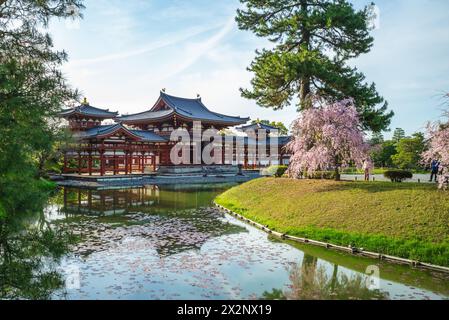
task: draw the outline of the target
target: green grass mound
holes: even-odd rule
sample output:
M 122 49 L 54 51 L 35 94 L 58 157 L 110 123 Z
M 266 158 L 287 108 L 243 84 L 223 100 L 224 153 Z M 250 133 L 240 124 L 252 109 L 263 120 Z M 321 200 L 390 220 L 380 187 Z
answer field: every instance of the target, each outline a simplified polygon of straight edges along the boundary
M 292 235 L 299 236 L 346 246 L 350 244 L 359 248 L 445 266 L 449 266 L 449 193 L 438 190 L 432 185 L 411 183 L 371 182 L 345 182 L 262 178 L 245 183 L 229 190 L 217 197 L 216 202 L 250 219 L 266 225 L 275 230 Z

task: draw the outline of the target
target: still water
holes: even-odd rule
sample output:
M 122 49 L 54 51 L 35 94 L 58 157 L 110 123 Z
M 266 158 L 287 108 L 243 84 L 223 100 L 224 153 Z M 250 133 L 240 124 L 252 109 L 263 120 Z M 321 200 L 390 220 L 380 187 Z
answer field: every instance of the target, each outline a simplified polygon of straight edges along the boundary
M 447 275 L 395 265 L 318 248 L 276 241 L 263 232 L 222 213 L 211 205 L 214 197 L 232 185 L 202 185 L 195 186 L 175 185 L 171 186 L 147 186 L 139 188 L 110 190 L 99 190 L 63 189 L 45 210 L 46 219 L 54 223 L 66 225 L 78 238 L 70 253 L 63 258 L 58 269 L 66 277 L 66 286 L 52 295 L 53 299 L 263 299 L 267 298 L 312 299 L 449 299 L 449 281 Z M 375 273 L 369 278 L 366 272 Z

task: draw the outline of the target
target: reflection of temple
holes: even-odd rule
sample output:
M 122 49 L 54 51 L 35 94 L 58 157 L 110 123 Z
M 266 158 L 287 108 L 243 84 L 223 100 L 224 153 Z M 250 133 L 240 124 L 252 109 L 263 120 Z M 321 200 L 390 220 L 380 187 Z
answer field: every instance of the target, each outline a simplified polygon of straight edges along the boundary
M 155 186 L 146 186 L 144 187 L 137 187 L 132 189 L 112 190 L 98 190 L 86 189 L 64 188 L 64 212 L 70 214 L 81 214 L 105 216 L 120 214 L 142 207 L 149 207 L 159 202 L 159 189 Z
M 85 241 L 89 242 L 89 235 L 94 234 L 93 240 L 95 248 L 103 239 L 102 250 L 114 243 L 117 236 L 121 239 L 127 236 L 144 238 L 149 238 L 151 245 L 161 257 L 199 248 L 211 238 L 247 231 L 243 227 L 223 221 L 221 212 L 210 206 L 212 201 L 217 194 L 224 191 L 220 185 L 207 189 L 195 188 L 180 190 L 171 186 L 166 189 L 161 189 L 155 186 L 116 190 L 93 190 L 66 188 L 64 192 L 64 206 L 62 212 L 69 215 L 89 215 L 102 217 L 101 224 L 113 224 L 122 223 L 123 228 L 103 228 L 100 232 L 100 239 L 96 239 L 98 232 L 87 231 Z M 96 227 L 97 219 L 91 219 L 89 231 Z M 88 248 L 84 254 L 90 254 L 93 250 Z M 136 229 L 132 229 L 136 226 L 140 226 Z
M 214 129 L 218 131 L 246 123 L 249 119 L 221 114 L 209 110 L 203 103 L 200 97 L 189 99 L 172 96 L 161 91 L 158 99 L 150 110 L 136 114 L 118 116 L 117 112 L 97 108 L 90 105 L 86 99 L 80 106 L 60 112 L 60 116 L 68 121 L 69 127 L 73 133 L 74 141 L 64 152 L 64 173 L 71 173 L 103 176 L 107 174 L 116 175 L 153 172 L 162 167 L 169 169 L 181 165 L 173 163 L 170 157 L 170 152 L 177 141 L 170 141 L 171 133 L 177 129 L 185 129 L 191 140 L 188 147 L 191 156 L 187 164 L 196 166 L 205 164 L 203 158 L 197 163 L 193 161 L 195 152 L 201 153 L 209 142 L 205 141 L 194 141 L 193 136 L 196 128 L 201 133 L 208 129 Z M 232 142 L 232 159 L 225 159 L 224 154 L 227 147 L 224 142 L 219 147 L 222 154 L 215 159 L 213 165 L 232 165 L 241 164 L 245 167 L 253 167 L 262 165 L 261 161 L 253 160 L 252 151 L 255 142 L 254 138 L 246 137 L 241 148 Z M 258 124 L 242 127 L 242 131 L 257 130 L 265 130 L 269 131 L 276 128 L 268 126 L 262 127 Z M 275 151 L 283 163 L 283 147 L 288 141 L 288 137 L 279 137 L 279 150 Z M 115 124 L 103 125 L 104 120 L 115 121 Z M 216 156 L 213 150 L 210 156 Z M 266 149 L 270 155 L 270 148 Z
M 125 189 L 111 189 L 103 190 L 70 188 L 66 187 L 63 191 L 64 195 L 64 212 L 70 214 L 81 214 L 105 216 L 114 215 L 118 215 L 130 212 L 138 212 L 154 214 L 157 213 L 169 213 L 175 210 L 195 209 L 202 207 L 209 207 L 216 195 L 222 192 L 229 185 L 224 184 L 222 185 L 208 185 L 205 189 L 203 185 L 192 186 L 194 185 L 148 186 L 136 187 Z

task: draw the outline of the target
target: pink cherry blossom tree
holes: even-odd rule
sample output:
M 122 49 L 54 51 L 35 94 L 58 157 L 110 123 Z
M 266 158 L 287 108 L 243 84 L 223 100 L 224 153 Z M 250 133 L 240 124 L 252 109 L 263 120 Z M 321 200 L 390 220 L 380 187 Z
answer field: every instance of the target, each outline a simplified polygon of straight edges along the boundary
M 423 162 L 427 164 L 431 163 L 432 160 L 438 160 L 440 163 L 441 176 L 440 174 L 438 178 L 439 184 L 440 189 L 448 189 L 449 181 L 449 120 L 445 123 L 440 122 L 434 123 L 429 123 L 427 127 L 427 134 L 429 138 L 429 149 L 422 154 Z M 449 109 L 446 113 L 446 115 L 449 119 Z
M 340 180 L 340 169 L 353 163 L 360 168 L 368 164 L 372 165 L 369 155 L 369 146 L 365 141 L 363 132 L 361 128 L 361 121 L 352 99 L 348 99 L 333 103 L 327 103 L 315 97 L 313 107 L 302 112 L 298 119 L 293 122 L 292 129 L 294 139 L 289 144 L 287 147 L 292 154 L 289 169 L 290 176 L 297 177 L 307 174 L 312 174 L 317 171 L 333 169 L 335 172 L 335 179 Z

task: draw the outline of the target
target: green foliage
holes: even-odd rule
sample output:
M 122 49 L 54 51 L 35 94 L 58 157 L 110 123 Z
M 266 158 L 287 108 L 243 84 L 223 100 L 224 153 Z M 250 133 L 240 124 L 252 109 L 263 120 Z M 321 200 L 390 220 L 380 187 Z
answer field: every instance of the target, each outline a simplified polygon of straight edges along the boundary
M 263 292 L 261 300 L 286 300 L 286 298 L 283 291 L 279 289 L 272 289 L 272 291 L 271 292 L 267 291 Z
M 0 201 L 0 221 L 4 219 L 5 217 L 6 219 L 6 211 L 4 207 Z
M 392 158 L 396 153 L 397 155 L 396 143 L 393 141 L 386 141 L 381 144 L 373 147 L 373 149 L 371 153 L 371 157 L 376 167 L 393 167 L 393 162 Z
M 37 179 L 46 174 L 48 160 L 57 158 L 57 141 L 61 141 L 62 132 L 54 120 L 64 104 L 74 100 L 78 96 L 67 84 L 59 69 L 67 57 L 66 52 L 53 50 L 52 38 L 44 32 L 51 18 L 78 17 L 77 9 L 83 8 L 80 0 L 15 0 L 8 5 L 0 4 L 0 156 L 0 197 L 6 212 L 10 214 L 21 211 L 27 201 L 33 201 L 40 197 L 41 182 Z
M 424 151 L 426 147 L 424 134 L 420 133 L 415 133 L 412 137 L 408 138 L 403 138 L 398 141 L 396 146 L 397 154 L 392 155 L 392 161 L 395 166 L 401 169 L 417 169 L 422 168 L 421 161 L 421 156 Z
M 216 202 L 231 210 L 280 232 L 345 246 L 350 244 L 359 248 L 445 266 L 449 266 L 449 227 L 447 223 L 449 216 L 449 199 L 444 192 L 437 191 L 432 185 L 412 183 L 394 184 L 387 182 L 347 182 L 262 178 L 245 183 L 227 191 L 216 198 Z
M 14 217 L 9 216 L 0 221 L 0 263 L 0 299 L 49 299 L 55 291 L 62 288 L 64 283 L 62 275 L 57 270 L 57 266 L 60 259 L 68 250 L 68 245 L 74 241 L 73 236 L 60 226 L 50 226 L 41 213 L 43 205 L 47 199 L 43 199 L 39 204 L 35 203 L 32 205 L 39 211 L 26 211 L 29 213 Z
M 307 179 L 317 179 L 334 180 L 336 176 L 336 175 L 335 171 L 316 171 L 318 172 L 314 172 L 312 175 L 308 175 Z
M 377 92 L 374 84 L 366 84 L 364 75 L 355 68 L 348 65 L 348 60 L 370 51 L 374 40 L 369 33 L 368 22 L 370 18 L 370 8 L 366 7 L 358 12 L 347 0 L 320 0 L 316 1 L 276 0 L 263 1 L 257 0 L 241 0 L 245 7 L 238 10 L 236 19 L 240 29 L 251 31 L 260 37 L 265 37 L 276 44 L 273 49 L 257 51 L 257 56 L 248 69 L 255 74 L 251 82 L 252 89 L 241 89 L 243 97 L 256 100 L 259 105 L 277 110 L 290 105 L 293 99 L 299 98 L 299 111 L 308 108 L 310 94 L 316 94 L 333 101 L 349 97 L 354 98 L 364 126 L 374 131 L 380 131 L 388 127 L 393 113 L 387 111 L 387 104 Z
M 269 167 L 264 169 L 263 168 L 262 175 L 266 176 L 270 176 L 281 177 L 284 175 L 288 168 L 288 166 L 284 165 L 273 165 Z
M 404 180 L 413 178 L 413 174 L 411 171 L 405 170 L 388 170 L 384 172 L 384 176 L 389 179 L 393 182 L 403 182 Z
M 55 190 L 55 184 L 39 178 L 45 174 L 47 161 L 57 148 L 58 137 L 61 133 L 54 119 L 63 104 L 76 97 L 76 93 L 68 87 L 58 68 L 66 59 L 66 53 L 54 51 L 51 38 L 42 32 L 52 17 L 62 17 L 73 16 L 69 9 L 82 7 L 79 0 L 16 0 L 5 3 L 0 0 L 0 202 L 0 299 L 49 299 L 53 291 L 61 287 L 63 283 L 62 278 L 52 264 L 66 252 L 66 233 L 49 227 L 40 214 L 49 194 Z
M 392 142 L 398 143 L 401 139 L 405 138 L 405 131 L 401 128 L 396 128 L 393 134 L 392 140 L 394 141 Z
M 374 132 L 369 142 L 371 146 L 372 145 L 373 146 L 381 144 L 384 142 L 384 138 L 383 134 L 379 132 Z

